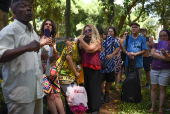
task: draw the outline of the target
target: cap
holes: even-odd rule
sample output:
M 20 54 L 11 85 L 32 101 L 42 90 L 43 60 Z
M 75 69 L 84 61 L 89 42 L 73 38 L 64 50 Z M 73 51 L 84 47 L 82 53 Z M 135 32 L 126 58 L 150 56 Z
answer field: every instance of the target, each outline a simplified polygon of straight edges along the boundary
M 147 31 L 147 29 L 143 27 L 144 28 L 139 29 L 141 30 L 143 30 Z

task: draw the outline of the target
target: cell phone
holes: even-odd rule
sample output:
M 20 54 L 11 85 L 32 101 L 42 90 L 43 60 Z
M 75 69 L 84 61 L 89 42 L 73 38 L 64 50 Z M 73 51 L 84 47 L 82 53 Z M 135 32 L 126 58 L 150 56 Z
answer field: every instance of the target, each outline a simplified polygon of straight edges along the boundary
M 46 37 L 50 37 L 50 29 L 45 29 L 45 35 Z

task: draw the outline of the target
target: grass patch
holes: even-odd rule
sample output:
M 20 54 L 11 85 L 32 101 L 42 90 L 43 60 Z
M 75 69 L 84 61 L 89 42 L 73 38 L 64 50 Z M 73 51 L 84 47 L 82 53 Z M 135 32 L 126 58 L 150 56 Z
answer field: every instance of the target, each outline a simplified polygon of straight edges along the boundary
M 117 114 L 149 114 L 149 110 L 151 106 L 151 89 L 145 89 L 146 79 L 144 70 L 143 73 L 144 75 L 142 77 L 142 85 L 143 85 L 141 89 L 142 98 L 142 102 L 137 104 L 133 103 L 125 103 L 127 102 L 120 101 L 117 108 Z M 163 106 L 164 110 L 163 108 L 165 114 L 169 114 L 170 112 L 169 112 L 166 110 L 170 108 L 170 96 L 169 98 L 170 94 L 170 85 L 168 85 L 167 88 L 167 97 L 165 102 Z M 152 114 L 158 114 L 159 102 L 159 90 L 157 96 L 157 101 L 155 106 L 154 113 Z

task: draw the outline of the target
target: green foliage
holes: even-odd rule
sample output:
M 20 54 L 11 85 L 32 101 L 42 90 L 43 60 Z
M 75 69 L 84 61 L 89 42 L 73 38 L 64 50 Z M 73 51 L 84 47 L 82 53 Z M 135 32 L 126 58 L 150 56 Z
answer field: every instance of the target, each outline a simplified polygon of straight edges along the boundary
M 118 29 L 119 35 L 123 33 L 125 29 L 126 30 L 130 31 L 130 27 L 129 26 L 131 22 L 133 22 L 138 16 L 141 17 L 135 21 L 139 23 L 142 25 L 147 25 L 148 30 L 154 26 L 154 30 L 151 30 L 149 34 L 156 36 L 155 35 L 154 31 L 156 27 L 155 25 L 151 26 L 152 22 L 151 20 L 147 22 L 149 13 L 155 14 L 155 11 L 159 12 L 157 13 L 156 14 L 161 16 L 162 12 L 161 13 L 163 7 L 159 7 L 161 5 L 165 6 L 166 11 L 164 15 L 166 22 L 169 22 L 169 15 L 168 11 L 170 10 L 169 7 L 169 1 L 163 3 L 164 0 L 160 1 L 153 2 L 148 0 L 124 0 L 122 5 L 118 5 L 113 2 L 116 0 L 92 0 L 92 2 L 86 3 L 85 4 L 83 0 L 71 0 L 71 2 L 70 23 L 71 37 L 74 37 L 74 35 L 79 36 L 84 25 L 91 24 L 95 25 L 97 27 L 104 28 L 102 29 L 106 30 L 108 26 L 114 26 Z M 32 23 L 38 34 L 39 32 L 40 34 L 40 28 L 43 21 L 48 18 L 48 19 L 52 19 L 56 25 L 57 29 L 57 36 L 55 37 L 59 37 L 66 36 L 65 29 L 65 18 L 66 0 L 34 0 L 33 7 L 34 16 L 33 19 Z M 9 16 L 9 20 L 12 16 L 12 13 L 10 11 Z M 144 9 L 142 8 L 142 4 L 144 1 L 145 5 Z M 163 23 L 163 18 L 160 18 L 160 23 Z M 141 15 L 141 11 L 143 11 L 142 13 Z
M 170 29 L 170 18 L 169 14 L 170 10 L 170 1 L 168 0 L 154 0 L 150 1 L 146 6 L 148 14 L 149 13 L 154 14 L 151 16 L 155 17 L 153 16 L 159 16 L 159 20 L 160 24 L 161 24 L 163 25 L 165 29 Z

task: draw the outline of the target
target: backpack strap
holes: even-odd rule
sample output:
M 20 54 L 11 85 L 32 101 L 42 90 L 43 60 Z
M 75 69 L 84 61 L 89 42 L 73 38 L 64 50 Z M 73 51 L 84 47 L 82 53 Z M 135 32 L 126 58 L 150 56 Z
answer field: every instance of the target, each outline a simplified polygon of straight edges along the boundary
M 126 51 L 127 49 L 129 37 L 129 35 L 127 35 L 126 38 Z

